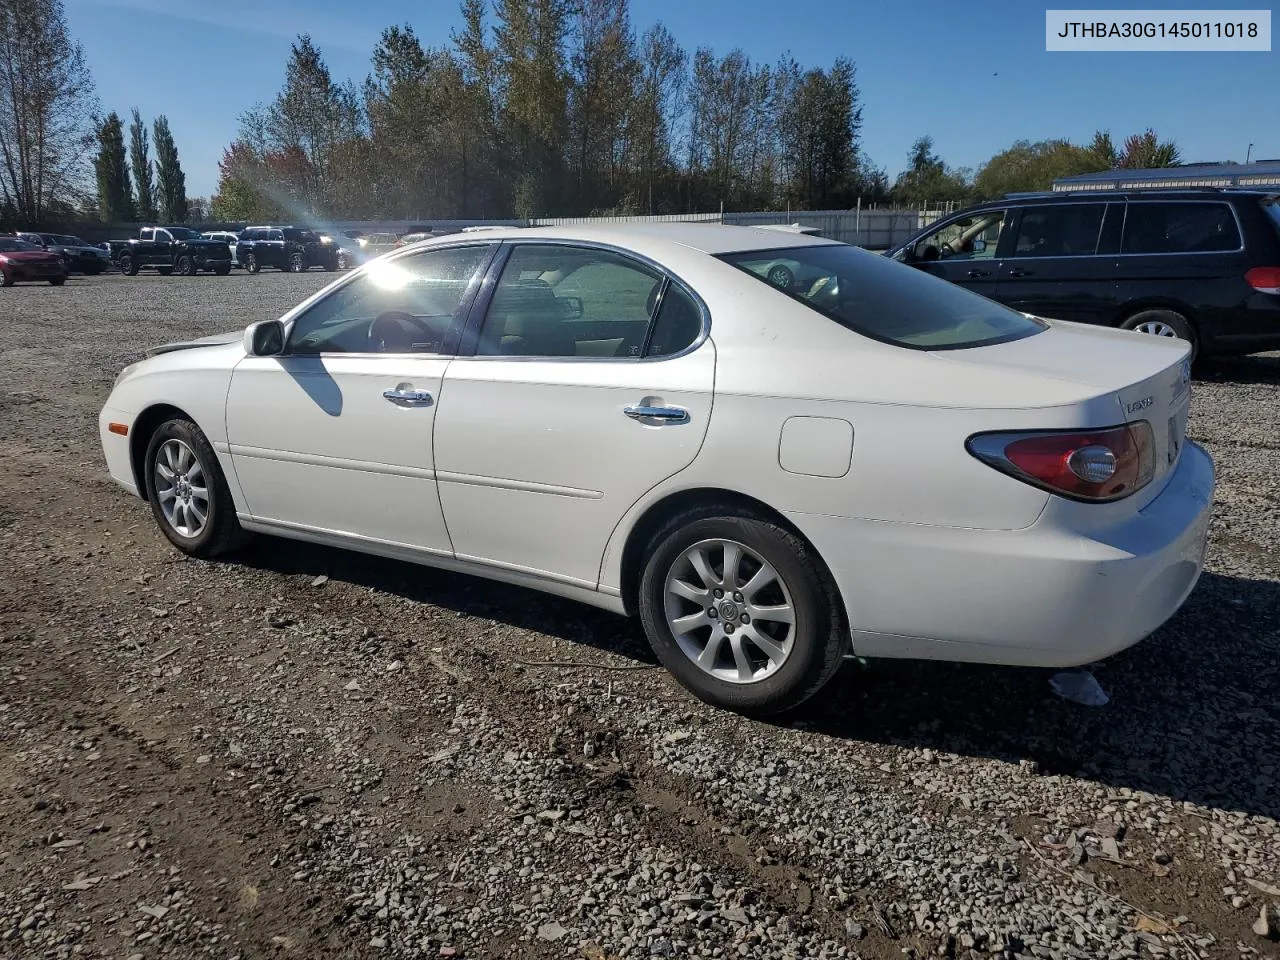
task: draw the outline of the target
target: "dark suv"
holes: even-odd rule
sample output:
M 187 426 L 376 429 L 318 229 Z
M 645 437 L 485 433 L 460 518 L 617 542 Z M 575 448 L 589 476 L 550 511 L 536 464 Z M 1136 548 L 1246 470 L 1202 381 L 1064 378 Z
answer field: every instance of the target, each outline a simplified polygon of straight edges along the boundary
M 270 267 L 283 271 L 304 272 L 313 266 L 319 266 L 328 271 L 338 269 L 338 246 L 329 239 L 309 229 L 290 226 L 254 226 L 240 232 L 235 259 L 251 273 L 257 273 L 264 267 Z
M 1019 195 L 982 204 L 936 221 L 886 254 L 1024 312 L 1051 318 L 1114 326 L 1192 341 L 1194 355 L 1242 354 L 1280 348 L 1280 198 L 1266 193 L 1231 190 L 1150 190 Z

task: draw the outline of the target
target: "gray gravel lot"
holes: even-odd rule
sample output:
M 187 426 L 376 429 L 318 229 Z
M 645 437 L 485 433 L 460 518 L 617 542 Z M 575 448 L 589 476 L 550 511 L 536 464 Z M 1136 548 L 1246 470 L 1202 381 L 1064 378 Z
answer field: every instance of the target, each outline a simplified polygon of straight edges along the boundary
M 0 292 L 4 347 L 0 402 L 0 957 L 666 957 L 1280 957 L 1280 702 L 1280 355 L 1218 363 L 1198 375 L 1190 433 L 1214 453 L 1220 481 L 1206 575 L 1182 612 L 1154 636 L 1095 670 L 1113 702 L 1095 710 L 1056 699 L 1041 671 L 909 662 L 850 663 L 816 702 L 781 725 L 749 721 L 698 704 L 656 668 L 637 625 L 569 602 L 430 569 L 264 538 L 225 563 L 182 559 L 154 528 L 148 510 L 108 481 L 96 437 L 96 414 L 118 369 L 153 343 L 218 332 L 276 315 L 333 277 L 266 273 L 215 278 L 74 278 L 63 288 L 22 286 Z

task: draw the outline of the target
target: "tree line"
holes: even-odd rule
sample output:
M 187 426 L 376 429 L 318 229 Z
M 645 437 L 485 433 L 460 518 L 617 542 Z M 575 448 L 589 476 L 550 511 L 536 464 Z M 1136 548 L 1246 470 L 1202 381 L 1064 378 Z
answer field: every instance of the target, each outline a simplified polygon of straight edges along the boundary
M 149 130 L 137 109 L 133 109 L 127 148 L 123 123 L 116 112 L 101 117 L 93 81 L 81 46 L 70 35 L 62 0 L 0 0 L 0 225 L 34 227 L 91 220 L 183 222 L 205 216 L 204 205 L 188 201 L 184 176 L 167 117 L 157 116 Z M 155 162 L 149 155 L 154 144 Z
M 205 211 L 198 201 L 194 210 L 186 195 L 185 178 L 167 119 L 164 115 L 156 116 L 151 129 L 156 155 L 155 163 L 151 160 L 149 135 L 138 108 L 133 108 L 127 150 L 121 118 L 113 111 L 98 126 L 98 150 L 94 162 L 97 187 L 98 211 L 103 222 L 181 223 L 204 219 Z
M 1104 130 L 1083 146 L 1061 139 L 1015 143 L 973 171 L 946 164 L 927 135 L 913 143 L 902 172 L 893 181 L 861 149 L 862 103 L 854 62 L 844 57 L 822 67 L 803 66 L 789 56 L 761 64 L 736 48 L 720 55 L 709 47 L 686 50 L 662 23 L 634 29 L 628 0 L 461 0 L 462 25 L 443 46 L 425 46 L 408 24 L 383 30 L 363 82 L 336 81 L 310 37 L 300 34 L 291 51 L 277 96 L 246 111 L 220 162 L 217 194 L 210 205 L 186 197 L 185 178 L 167 118 L 158 115 L 148 127 L 135 107 L 127 124 L 116 111 L 102 117 L 83 52 L 68 31 L 62 0 L 0 0 L 0 225 L 28 225 L 91 218 L 110 222 L 224 220 L 497 218 L 604 213 L 678 213 L 736 209 L 843 209 L 857 202 L 915 207 L 973 201 L 1015 191 L 1045 189 L 1058 177 L 1118 167 L 1174 166 L 1180 161 L 1178 148 L 1147 129 L 1116 144 Z
M 372 52 L 370 72 L 361 85 L 335 82 L 312 39 L 302 34 L 293 46 L 280 93 L 242 115 L 239 134 L 223 155 L 213 214 L 224 219 L 502 217 L 588 214 L 596 212 L 665 213 L 719 208 L 847 207 L 885 176 L 860 154 L 861 103 L 853 62 L 840 58 L 827 68 L 805 67 L 787 56 L 772 64 L 758 63 L 736 48 L 722 56 L 703 46 L 689 53 L 660 22 L 637 33 L 624 0 L 462 0 L 462 26 L 444 47 L 424 46 L 410 25 L 388 27 Z

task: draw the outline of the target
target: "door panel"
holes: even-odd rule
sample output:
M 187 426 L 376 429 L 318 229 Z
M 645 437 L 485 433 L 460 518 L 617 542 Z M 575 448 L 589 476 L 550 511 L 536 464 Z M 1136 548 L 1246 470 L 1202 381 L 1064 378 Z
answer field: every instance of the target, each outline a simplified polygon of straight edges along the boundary
M 699 451 L 711 413 L 715 360 L 713 343 L 702 339 L 704 313 L 693 297 L 654 268 L 613 251 L 570 244 L 514 243 L 474 337 L 476 356 L 458 358 L 448 367 L 436 426 L 435 450 L 441 502 L 457 556 L 524 569 L 594 587 L 607 541 L 622 516 L 648 489 L 687 466 Z
M 346 357 L 330 355 L 311 357 L 248 357 L 234 371 L 227 402 L 227 430 L 233 463 L 250 512 L 257 518 L 352 534 L 447 553 L 451 550 L 433 478 L 432 427 L 448 357 Z M 412 406 L 384 398 L 385 390 L 429 393 L 432 403 Z
M 920 239 L 914 246 L 915 259 L 908 262 L 920 269 L 985 296 L 995 298 L 1001 265 L 1001 241 L 1007 234 L 1008 210 L 990 209 L 948 220 L 931 233 Z
M 440 495 L 457 555 L 543 572 L 595 586 L 606 541 L 625 512 L 646 490 L 690 464 L 699 449 L 710 419 L 715 351 L 709 340 L 690 354 L 665 361 L 511 360 L 495 357 L 459 358 L 449 366 L 436 423 L 435 446 Z M 689 412 L 686 423 L 635 420 L 623 411 L 639 405 L 680 407 Z
M 350 534 L 443 553 L 452 553 L 434 480 L 432 434 L 444 374 L 465 317 L 496 246 L 472 243 L 423 251 L 387 261 L 340 284 L 291 322 L 285 357 L 246 357 L 234 370 L 227 401 L 227 431 L 233 463 L 248 506 L 255 518 Z
M 1012 252 L 1001 266 L 997 299 L 1016 310 L 1048 318 L 1091 323 L 1111 323 L 1117 302 L 1117 257 L 1096 255 L 1100 238 L 1109 235 L 1115 218 L 1123 216 L 1123 204 L 1081 203 L 1062 203 L 1022 209 L 1014 226 L 1015 239 Z

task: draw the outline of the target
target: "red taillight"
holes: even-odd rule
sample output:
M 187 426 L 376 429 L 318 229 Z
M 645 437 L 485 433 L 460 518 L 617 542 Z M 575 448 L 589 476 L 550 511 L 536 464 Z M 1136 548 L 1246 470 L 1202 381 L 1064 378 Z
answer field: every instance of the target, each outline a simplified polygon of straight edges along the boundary
M 981 434 L 970 438 L 967 447 L 974 456 L 1001 471 L 1039 487 L 1072 498 L 1091 501 L 1110 501 L 1133 495 L 1153 478 L 1155 463 L 1154 435 L 1148 421 L 1137 421 L 1129 424 L 1093 431 L 1016 432 Z
M 1280 267 L 1256 267 L 1249 270 L 1245 275 L 1246 282 L 1252 287 L 1260 292 L 1275 294 L 1280 294 Z

